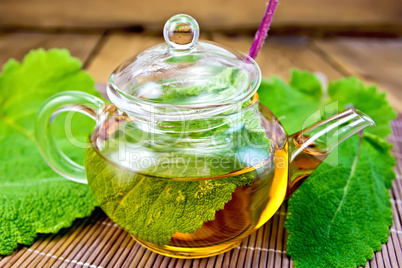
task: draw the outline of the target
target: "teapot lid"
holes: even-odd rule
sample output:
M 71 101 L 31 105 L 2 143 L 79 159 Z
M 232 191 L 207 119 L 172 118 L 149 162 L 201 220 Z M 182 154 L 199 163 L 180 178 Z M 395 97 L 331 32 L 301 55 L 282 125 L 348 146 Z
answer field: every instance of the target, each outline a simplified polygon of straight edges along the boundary
M 133 102 L 158 106 L 165 105 L 179 107 L 186 107 L 186 109 L 208 109 L 208 107 L 222 107 L 231 104 L 244 102 L 254 94 L 261 80 L 260 70 L 256 62 L 249 56 L 233 50 L 228 49 L 211 42 L 198 41 L 199 33 L 199 26 L 195 19 L 187 15 L 182 14 L 171 17 L 165 24 L 163 34 L 166 42 L 147 49 L 119 66 L 111 75 L 108 85 L 108 96 L 115 105 L 124 110 L 130 110 Z

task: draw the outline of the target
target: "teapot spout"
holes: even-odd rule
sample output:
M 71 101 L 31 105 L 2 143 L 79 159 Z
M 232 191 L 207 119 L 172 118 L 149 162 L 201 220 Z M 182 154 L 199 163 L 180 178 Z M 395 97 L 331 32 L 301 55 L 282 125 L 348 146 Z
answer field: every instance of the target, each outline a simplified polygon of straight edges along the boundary
M 354 108 L 351 108 L 347 110 L 331 117 L 308 128 L 300 131 L 289 137 L 289 185 L 286 197 L 287 198 L 300 186 L 325 159 L 334 148 L 351 136 L 369 126 L 375 126 L 374 122 L 369 116 Z

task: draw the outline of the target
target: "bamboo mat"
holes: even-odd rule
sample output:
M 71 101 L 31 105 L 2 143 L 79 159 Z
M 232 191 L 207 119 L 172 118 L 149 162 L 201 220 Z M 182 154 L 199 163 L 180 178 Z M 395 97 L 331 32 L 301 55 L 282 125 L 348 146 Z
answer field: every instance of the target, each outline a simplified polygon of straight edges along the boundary
M 120 268 L 129 267 L 181 267 L 185 268 L 198 267 L 293 267 L 293 262 L 286 253 L 286 245 L 287 233 L 284 227 L 288 204 L 284 203 L 275 216 L 255 233 L 248 237 L 236 248 L 230 251 L 214 257 L 188 260 L 171 258 L 156 254 L 138 244 L 124 231 L 107 218 L 100 209 L 96 209 L 90 218 L 76 220 L 72 227 L 63 230 L 56 234 L 44 234 L 39 236 L 31 247 L 22 247 L 10 256 L 6 257 L 0 257 L 0 267 L 62 267 L 75 268 L 86 267 L 92 268 L 103 267 L 116 267 Z M 397 160 L 396 172 L 397 176 L 390 191 L 392 198 L 392 205 L 394 221 L 388 243 L 382 245 L 382 250 L 375 253 L 372 260 L 367 263 L 365 267 L 375 268 L 380 267 L 388 267 L 393 268 L 402 267 L 402 162 L 402 114 L 392 123 L 393 133 L 389 139 L 394 145 L 393 153 Z

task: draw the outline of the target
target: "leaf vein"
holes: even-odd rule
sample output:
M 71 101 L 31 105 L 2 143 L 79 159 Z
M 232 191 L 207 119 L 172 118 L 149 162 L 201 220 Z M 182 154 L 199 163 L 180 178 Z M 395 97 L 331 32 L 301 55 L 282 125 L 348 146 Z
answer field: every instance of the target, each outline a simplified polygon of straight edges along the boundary
M 0 119 L 4 121 L 6 124 L 7 125 L 12 128 L 19 132 L 28 138 L 29 140 L 34 141 L 35 141 L 34 135 L 26 130 L 26 129 L 16 123 L 15 121 L 11 120 L 3 115 L 0 114 Z

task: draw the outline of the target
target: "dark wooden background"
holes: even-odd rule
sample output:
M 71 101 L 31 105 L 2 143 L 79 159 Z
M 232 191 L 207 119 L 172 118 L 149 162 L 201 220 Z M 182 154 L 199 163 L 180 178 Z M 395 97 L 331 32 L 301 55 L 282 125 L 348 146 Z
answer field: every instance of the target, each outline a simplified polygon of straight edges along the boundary
M 37 29 L 67 29 L 71 30 L 139 28 L 147 30 L 159 30 L 164 23 L 170 16 L 180 13 L 189 13 L 197 19 L 204 30 L 223 30 L 233 33 L 244 30 L 253 30 L 258 27 L 265 8 L 266 0 L 204 0 L 200 1 L 170 0 L 150 0 L 144 1 L 132 0 L 9 0 L 0 0 L 0 27 L 10 29 L 22 28 Z M 293 32 L 306 29 L 321 33 L 330 32 L 352 32 L 400 34 L 402 30 L 402 0 L 280 0 L 273 23 L 273 30 L 281 32 Z

